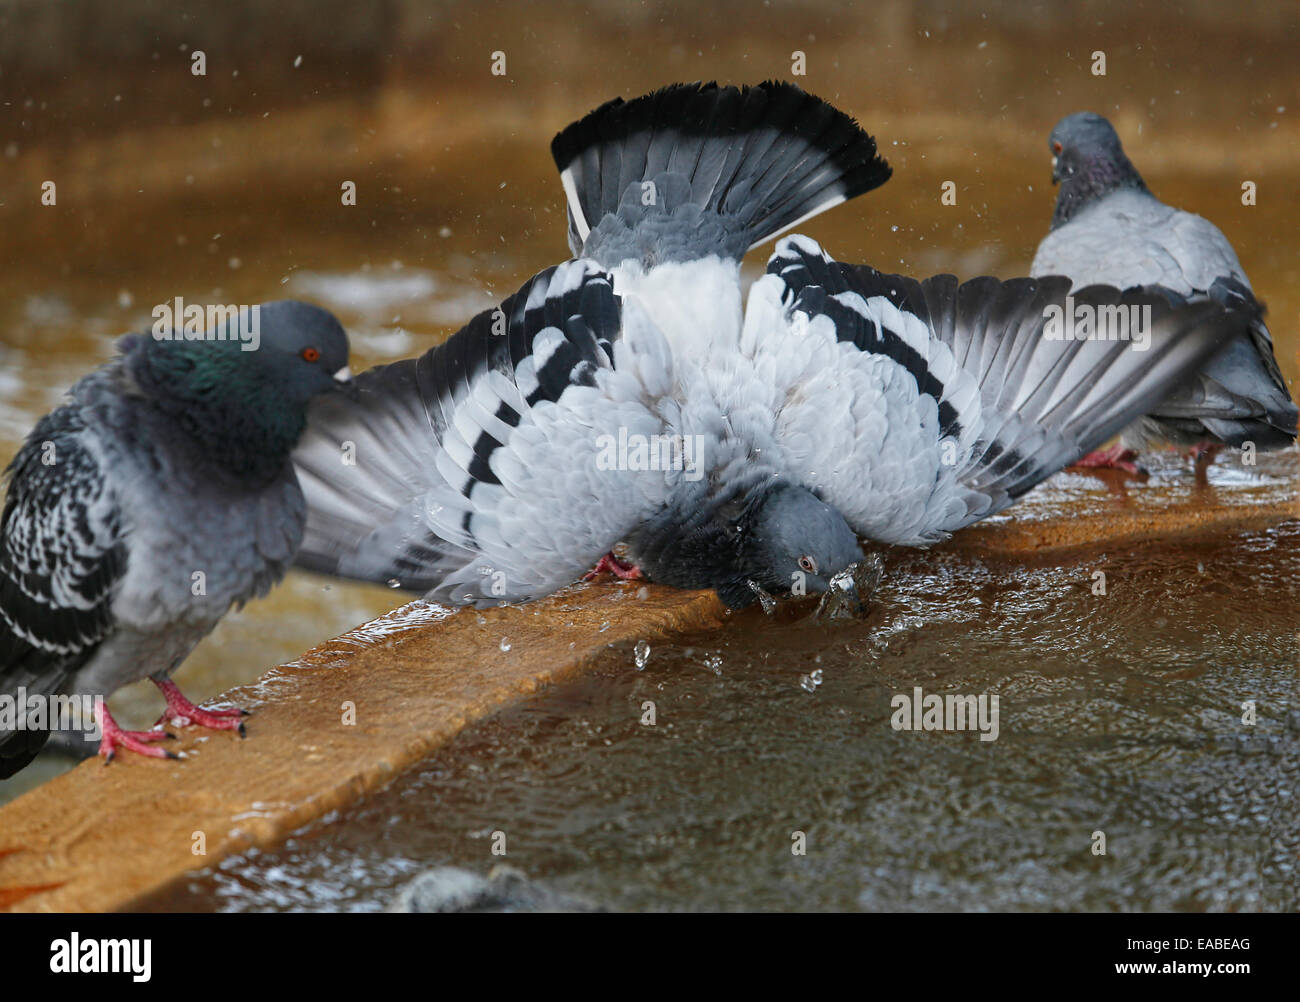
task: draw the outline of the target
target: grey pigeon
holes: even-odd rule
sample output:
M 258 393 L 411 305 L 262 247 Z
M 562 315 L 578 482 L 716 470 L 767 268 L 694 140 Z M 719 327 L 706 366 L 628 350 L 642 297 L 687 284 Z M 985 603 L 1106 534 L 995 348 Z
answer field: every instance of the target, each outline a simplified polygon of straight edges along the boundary
M 1160 297 L 1100 287 L 1081 294 L 1097 303 L 1152 304 L 1155 320 L 1149 353 L 1116 342 L 1056 342 L 1041 337 L 1046 306 L 1064 300 L 1069 280 L 930 279 L 925 283 L 834 262 L 806 237 L 784 238 L 742 310 L 740 259 L 745 250 L 829 206 L 878 186 L 890 176 L 871 139 L 848 116 L 787 83 L 746 88 L 677 84 L 633 101 L 611 101 L 559 134 L 552 147 L 568 200 L 573 260 L 546 270 L 427 354 L 359 375 L 359 401 L 322 400 L 295 456 L 310 511 L 299 563 L 315 571 L 420 590 L 437 602 L 482 605 L 540 597 L 574 581 L 595 562 L 682 588 L 713 588 L 730 607 L 744 607 L 758 595 L 823 594 L 863 558 L 857 537 L 922 546 L 993 513 L 1109 436 L 1219 347 L 1236 319 L 1215 303 L 1176 308 Z M 631 566 L 609 557 L 618 542 L 627 544 Z
M 168 677 L 231 607 L 268 591 L 286 572 L 302 537 L 306 508 L 289 456 L 305 425 L 308 402 L 348 382 L 347 337 L 331 313 L 305 303 L 283 300 L 227 316 L 201 339 L 134 334 L 120 338 L 116 356 L 73 386 L 66 404 L 40 420 L 7 469 L 8 486 L 0 523 L 0 700 L 11 712 L 0 732 L 0 777 L 9 777 L 35 757 L 48 736 L 52 696 L 107 696 L 121 686 L 148 676 L 164 691 L 167 720 L 242 731 L 238 710 L 204 711 L 188 702 Z M 172 757 L 154 742 L 167 736 L 162 731 L 124 732 L 101 706 L 101 755 L 123 748 L 156 757 Z
M 1124 152 L 1114 128 L 1103 116 L 1081 111 L 1063 118 L 1052 130 L 1049 141 L 1053 156 L 1053 181 L 1061 184 L 1049 233 L 1040 243 L 1031 268 L 1032 276 L 1066 274 L 1078 285 L 1158 286 L 1182 298 L 1213 300 L 1260 313 L 1251 286 L 1229 241 L 1214 224 L 1197 215 L 1170 207 L 1154 196 Z M 1260 451 L 1287 447 L 1297 436 L 1297 412 L 1274 356 L 1271 336 L 1261 317 L 1256 316 L 1230 342 L 1226 350 L 1192 372 L 1163 400 L 1123 431 L 1119 446 L 1088 458 L 1082 465 L 1115 465 L 1130 469 L 1136 453 L 1162 443 L 1191 447 L 1199 460 L 1225 446 L 1241 447 L 1251 442 Z

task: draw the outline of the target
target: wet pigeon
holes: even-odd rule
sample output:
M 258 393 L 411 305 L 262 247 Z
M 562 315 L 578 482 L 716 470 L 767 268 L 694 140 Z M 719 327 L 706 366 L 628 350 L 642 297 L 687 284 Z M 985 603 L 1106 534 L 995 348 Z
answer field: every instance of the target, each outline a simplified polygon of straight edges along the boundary
M 133 334 L 120 339 L 115 357 L 72 387 L 69 402 L 40 420 L 6 471 L 9 482 L 0 524 L 0 700 L 11 711 L 0 734 L 0 777 L 8 777 L 32 760 L 48 738 L 49 710 L 37 715 L 36 704 L 60 693 L 106 697 L 122 685 L 150 676 L 167 698 L 166 721 L 243 731 L 238 710 L 203 711 L 186 700 L 168 676 L 232 606 L 264 593 L 285 574 L 301 539 L 306 509 L 289 457 L 304 427 L 307 403 L 348 381 L 346 335 L 332 314 L 305 303 L 284 300 L 226 316 L 200 340 Z M 101 755 L 123 748 L 155 757 L 172 757 L 155 743 L 166 733 L 123 731 L 101 706 Z
M 1251 287 L 1230 243 L 1218 228 L 1200 216 L 1165 205 L 1152 194 L 1124 152 L 1115 130 L 1104 117 L 1083 111 L 1063 118 L 1052 131 L 1053 181 L 1061 183 L 1050 232 L 1040 243 L 1031 270 L 1032 275 L 1064 274 L 1080 285 L 1159 286 L 1183 298 L 1209 298 L 1250 312 L 1258 310 Z M 1269 450 L 1289 446 L 1297 434 L 1297 412 L 1274 357 L 1271 336 L 1258 316 L 1233 339 L 1225 351 L 1188 375 L 1168 397 L 1123 431 L 1119 445 L 1090 456 L 1080 465 L 1133 468 L 1136 453 L 1162 443 L 1193 447 L 1193 455 L 1203 461 L 1224 445 Z
M 863 555 L 857 538 L 922 546 L 995 512 L 1112 434 L 1220 346 L 1235 320 L 1215 303 L 1176 309 L 1160 297 L 1096 287 L 1078 294 L 1086 303 L 1151 305 L 1155 319 L 1147 353 L 1115 341 L 1053 341 L 1041 336 L 1048 305 L 1063 303 L 1069 280 L 907 279 L 833 261 L 805 236 L 784 238 L 742 310 L 741 255 L 783 229 L 882 183 L 890 176 L 871 139 L 846 115 L 786 83 L 742 89 L 680 84 L 628 102 L 612 101 L 563 131 L 552 144 L 568 201 L 572 260 L 544 271 L 429 353 L 358 376 L 359 402 L 321 400 L 295 457 L 310 509 L 300 564 L 317 571 L 424 591 L 436 602 L 482 605 L 535 598 L 575 581 L 594 562 L 677 587 L 714 589 L 730 607 L 744 607 L 759 594 L 817 594 L 847 580 Z M 630 565 L 609 556 L 618 542 L 626 543 Z

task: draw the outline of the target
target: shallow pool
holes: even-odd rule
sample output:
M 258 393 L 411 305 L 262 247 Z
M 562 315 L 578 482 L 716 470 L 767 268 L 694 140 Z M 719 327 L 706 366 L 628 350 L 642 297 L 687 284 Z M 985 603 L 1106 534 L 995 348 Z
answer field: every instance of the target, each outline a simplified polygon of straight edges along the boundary
M 885 554 L 886 573 L 871 614 L 861 622 L 822 624 L 803 608 L 745 612 L 721 632 L 655 645 L 641 671 L 632 646 L 610 650 L 586 679 L 551 690 L 465 730 L 441 751 L 370 800 L 301 831 L 279 849 L 236 856 L 147 903 L 151 909 L 378 910 L 418 871 L 447 864 L 482 872 L 505 861 L 548 886 L 611 909 L 945 909 L 1268 910 L 1300 907 L 1300 644 L 1292 611 L 1300 607 L 1300 520 L 1275 527 L 1171 544 L 1154 543 L 1029 562 L 949 551 Z M 897 697 L 916 694 L 997 697 L 997 730 L 897 730 Z M 1089 477 L 1067 477 L 1048 493 L 1105 495 Z M 1152 479 L 1176 481 L 1176 463 L 1165 462 Z M 1097 570 L 1105 573 L 1106 595 L 1096 595 Z M 807 854 L 791 851 L 801 831 Z

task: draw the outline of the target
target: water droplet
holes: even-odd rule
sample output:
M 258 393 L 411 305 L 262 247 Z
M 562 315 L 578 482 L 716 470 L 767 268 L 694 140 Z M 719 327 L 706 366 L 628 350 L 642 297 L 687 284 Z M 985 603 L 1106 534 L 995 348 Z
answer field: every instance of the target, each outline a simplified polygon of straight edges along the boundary
M 610 629 L 611 624 L 608 620 L 599 627 L 598 632 L 605 632 Z
M 634 656 L 636 668 L 639 671 L 644 669 L 650 656 L 651 648 L 647 641 L 641 640 L 636 643 L 634 650 Z
M 705 667 L 717 676 L 721 676 L 723 660 L 720 654 L 713 653 L 705 656 L 704 663 Z
M 814 692 L 823 682 L 823 671 L 819 668 L 810 673 L 800 678 L 800 686 L 805 690 L 809 692 Z
M 508 639 L 509 638 L 502 638 L 500 645 L 500 650 L 503 652 L 508 652 L 512 649 L 512 645 Z
M 401 589 L 401 583 L 399 579 L 393 578 L 387 581 L 387 586 L 391 589 Z
M 768 615 L 772 615 L 776 608 L 776 602 L 774 598 L 760 587 L 756 582 L 751 580 L 746 583 L 755 593 L 761 603 L 764 613 Z

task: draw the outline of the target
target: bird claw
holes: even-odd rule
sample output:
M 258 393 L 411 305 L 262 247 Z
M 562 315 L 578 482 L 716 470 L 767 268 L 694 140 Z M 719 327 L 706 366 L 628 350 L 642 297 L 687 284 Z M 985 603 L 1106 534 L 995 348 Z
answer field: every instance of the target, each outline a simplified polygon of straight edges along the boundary
M 591 581 L 605 571 L 613 574 L 622 580 L 640 580 L 645 576 L 640 568 L 634 564 L 622 561 L 611 552 L 601 557 L 594 568 L 583 577 L 582 581 Z
M 114 759 L 119 748 L 152 758 L 179 759 L 178 755 L 153 743 L 174 738 L 173 734 L 161 730 L 139 731 L 128 731 L 121 729 L 106 712 L 101 724 L 103 731 L 98 754 L 104 757 L 106 765 Z
M 1120 470 L 1133 476 L 1145 475 L 1146 470 L 1135 462 L 1139 456 L 1136 451 L 1117 444 L 1106 449 L 1096 450 L 1085 455 L 1068 467 L 1075 470 L 1110 469 Z
M 187 710 L 169 705 L 154 726 L 159 727 L 169 724 L 178 728 L 196 726 L 212 729 L 237 731 L 241 737 L 246 737 L 246 730 L 242 718 L 249 715 L 241 709 L 227 710 L 205 710 L 192 705 Z
M 236 731 L 241 737 L 246 737 L 246 730 L 242 719 L 250 714 L 241 708 L 204 709 L 195 705 L 182 694 L 178 686 L 169 680 L 159 681 L 155 678 L 155 683 L 163 693 L 166 700 L 166 708 L 154 727 L 169 723 L 177 727 L 201 726 L 210 729 Z

